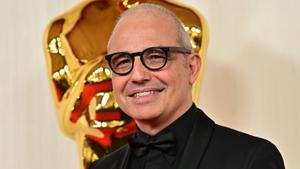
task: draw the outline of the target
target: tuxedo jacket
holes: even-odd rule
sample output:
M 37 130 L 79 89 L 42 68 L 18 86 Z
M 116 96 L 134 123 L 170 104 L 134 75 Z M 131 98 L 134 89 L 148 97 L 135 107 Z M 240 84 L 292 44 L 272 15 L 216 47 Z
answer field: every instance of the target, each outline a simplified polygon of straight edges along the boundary
M 284 169 L 284 165 L 283 160 L 277 148 L 270 142 L 261 138 L 256 137 L 234 130 L 216 124 L 199 109 L 197 111 L 201 114 L 196 120 L 194 124 L 190 135 L 187 141 L 185 149 L 179 164 L 178 169 Z M 126 145 L 95 162 L 91 165 L 90 169 L 126 169 L 131 152 L 130 147 Z

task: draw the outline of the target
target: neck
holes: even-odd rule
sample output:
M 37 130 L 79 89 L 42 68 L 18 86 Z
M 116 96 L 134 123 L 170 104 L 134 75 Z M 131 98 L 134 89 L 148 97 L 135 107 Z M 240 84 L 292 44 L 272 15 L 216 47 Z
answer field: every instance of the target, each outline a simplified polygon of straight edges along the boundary
M 191 107 L 192 103 L 192 102 L 190 103 L 185 105 L 175 111 L 174 112 L 171 117 L 159 117 L 154 119 L 148 120 L 136 120 L 136 123 L 140 130 L 152 136 L 155 135 L 167 127 L 175 121 L 180 117 L 187 112 L 187 110 Z

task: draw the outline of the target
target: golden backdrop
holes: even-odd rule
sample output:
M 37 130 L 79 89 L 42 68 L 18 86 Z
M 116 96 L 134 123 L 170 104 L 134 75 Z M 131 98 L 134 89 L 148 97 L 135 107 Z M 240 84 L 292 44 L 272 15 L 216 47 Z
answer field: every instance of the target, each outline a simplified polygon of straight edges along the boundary
M 126 143 L 128 137 L 132 135 L 135 131 L 135 124 L 133 120 L 124 114 L 115 101 L 112 91 L 111 76 L 111 71 L 103 58 L 106 53 L 106 45 L 114 25 L 115 21 L 122 12 L 131 7 L 143 3 L 153 3 L 162 5 L 175 13 L 181 20 L 190 37 L 194 50 L 200 54 L 202 61 L 202 65 L 198 79 L 193 88 L 193 99 L 197 104 L 199 101 L 199 97 L 200 84 L 204 68 L 205 56 L 208 44 L 208 28 L 204 17 L 192 7 L 175 0 L 84 0 L 72 9 L 57 17 L 51 21 L 46 30 L 44 36 L 44 47 L 47 64 L 48 76 L 51 90 L 53 94 L 57 116 L 60 128 L 67 136 L 76 141 L 78 148 L 81 168 L 87 168 L 92 162 L 113 151 Z

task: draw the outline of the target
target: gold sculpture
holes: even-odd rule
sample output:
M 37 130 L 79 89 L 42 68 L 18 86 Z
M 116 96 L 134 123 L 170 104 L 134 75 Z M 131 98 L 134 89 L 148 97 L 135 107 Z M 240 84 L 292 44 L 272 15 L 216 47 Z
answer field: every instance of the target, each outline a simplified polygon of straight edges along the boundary
M 199 95 L 200 83 L 204 68 L 205 56 L 208 44 L 208 29 L 204 17 L 197 11 L 191 7 L 174 0 L 85 0 L 77 6 L 62 15 L 55 18 L 48 26 L 44 36 L 44 46 L 47 63 L 48 75 L 52 92 L 54 97 L 54 101 L 60 128 L 66 135 L 76 141 L 79 153 L 81 168 L 87 168 L 92 162 L 113 151 L 126 143 L 127 138 L 135 132 L 135 124 L 133 120 L 122 112 L 115 101 L 112 91 L 111 76 L 111 71 L 103 58 L 106 53 L 106 45 L 117 18 L 122 12 L 131 7 L 144 3 L 154 3 L 159 4 L 173 11 L 182 21 L 196 52 L 200 54 L 202 61 L 202 65 L 199 78 L 193 88 L 193 98 L 196 103 L 200 102 L 198 96 Z

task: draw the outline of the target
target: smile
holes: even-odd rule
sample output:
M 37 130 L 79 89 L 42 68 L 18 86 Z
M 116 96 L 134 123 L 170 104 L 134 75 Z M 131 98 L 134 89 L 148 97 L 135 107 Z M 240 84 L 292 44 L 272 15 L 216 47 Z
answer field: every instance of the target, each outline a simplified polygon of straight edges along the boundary
M 145 90 L 133 92 L 133 93 L 129 95 L 129 97 L 136 98 L 140 98 L 148 96 L 154 95 L 161 92 L 162 91 L 164 90 L 162 89 L 153 89 L 149 90 Z
M 152 91 L 146 91 L 137 93 L 133 95 L 133 97 L 138 98 L 138 97 L 142 97 L 157 93 L 159 91 L 155 91 L 151 90 Z

